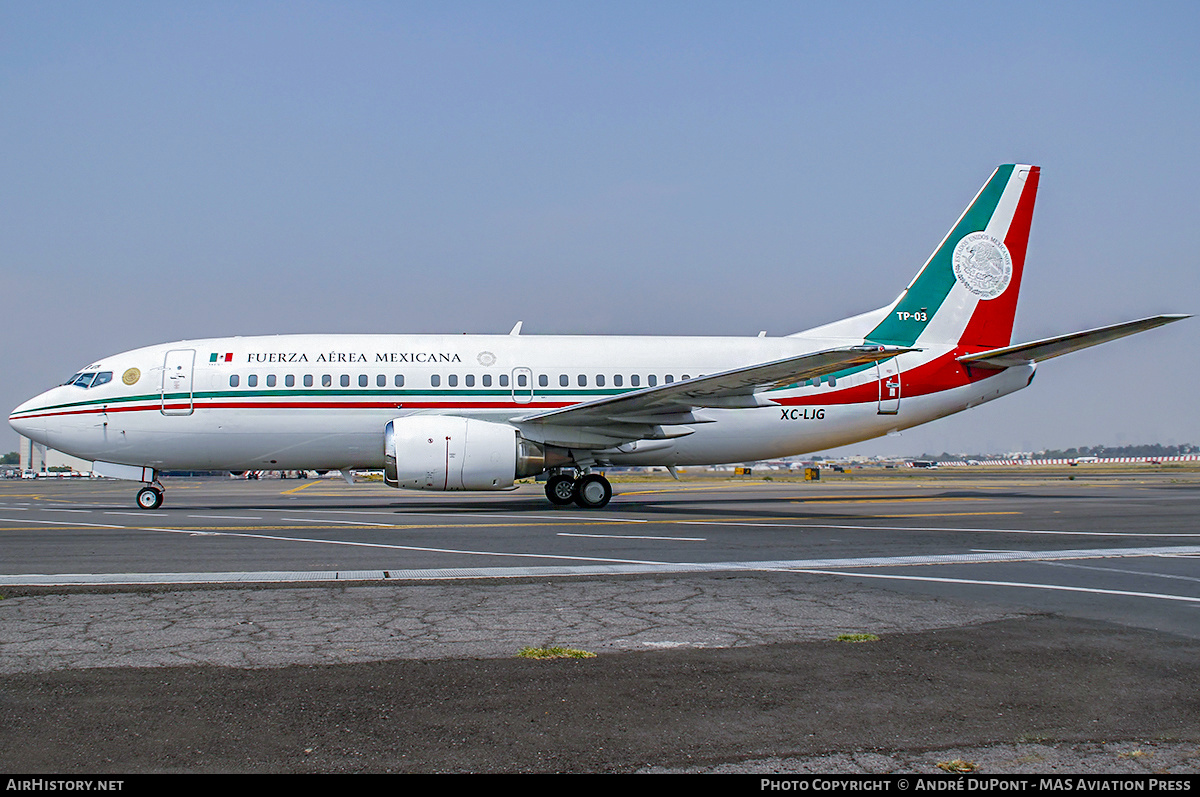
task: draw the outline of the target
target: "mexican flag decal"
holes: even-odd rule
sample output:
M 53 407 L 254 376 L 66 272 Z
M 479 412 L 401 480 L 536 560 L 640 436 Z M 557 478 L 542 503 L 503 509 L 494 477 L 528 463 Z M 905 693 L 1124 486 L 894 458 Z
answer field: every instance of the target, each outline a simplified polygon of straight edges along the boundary
M 228 363 L 232 362 L 233 353 L 226 353 L 222 354 L 216 353 L 211 353 L 209 362 L 214 363 L 223 362 Z

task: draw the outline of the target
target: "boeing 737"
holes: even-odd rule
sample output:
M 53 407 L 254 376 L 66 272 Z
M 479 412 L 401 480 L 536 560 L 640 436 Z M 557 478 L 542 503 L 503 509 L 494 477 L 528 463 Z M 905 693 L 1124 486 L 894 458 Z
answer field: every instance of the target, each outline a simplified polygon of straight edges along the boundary
M 9 422 L 19 433 L 56 450 L 92 461 L 95 474 L 144 483 L 136 504 L 147 510 L 162 504 L 161 470 L 324 470 L 381 469 L 391 487 L 438 491 L 511 489 L 517 479 L 544 475 L 550 502 L 597 509 L 608 504 L 613 490 L 601 469 L 612 466 L 690 466 L 781 458 L 863 441 L 968 409 L 1029 386 L 1040 361 L 1188 317 L 1165 315 L 1014 345 L 1012 332 L 1040 170 L 1030 165 L 1003 165 L 995 171 L 905 290 L 889 306 L 784 337 L 522 336 L 519 323 L 508 335 L 291 335 L 190 340 L 147 347 L 102 358 L 12 411 Z

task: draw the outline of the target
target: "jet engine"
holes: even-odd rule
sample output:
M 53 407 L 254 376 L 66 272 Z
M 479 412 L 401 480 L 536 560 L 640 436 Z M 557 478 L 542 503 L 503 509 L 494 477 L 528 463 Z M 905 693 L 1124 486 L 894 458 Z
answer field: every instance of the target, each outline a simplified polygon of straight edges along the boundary
M 546 454 L 541 446 L 520 436 L 519 431 L 511 425 L 454 416 L 427 415 L 396 418 L 385 426 L 385 481 L 388 486 L 409 489 L 441 491 L 476 490 L 500 490 L 510 488 L 516 479 L 541 474 L 547 466 Z

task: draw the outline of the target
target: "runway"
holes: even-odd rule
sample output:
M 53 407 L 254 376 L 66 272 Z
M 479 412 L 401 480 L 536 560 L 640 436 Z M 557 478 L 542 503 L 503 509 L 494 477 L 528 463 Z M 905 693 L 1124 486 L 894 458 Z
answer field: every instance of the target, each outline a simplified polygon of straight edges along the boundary
M 104 481 L 0 481 L 0 617 L 2 686 L 40 713 L 47 683 L 107 695 L 96 708 L 107 713 L 134 700 L 156 724 L 157 671 L 172 667 L 172 683 L 196 683 L 174 699 L 201 705 L 249 675 L 275 697 L 247 699 L 241 710 L 252 713 L 289 693 L 300 666 L 332 690 L 319 721 L 293 716 L 325 745 L 320 760 L 279 756 L 275 728 L 240 718 L 254 771 L 619 771 L 680 765 L 705 750 L 707 772 L 740 760 L 744 771 L 796 771 L 801 757 L 868 749 L 890 750 L 873 765 L 901 772 L 918 749 L 1028 737 L 1062 756 L 1065 745 L 1101 744 L 1099 771 L 1131 771 L 1104 745 L 1136 738 L 1174 744 L 1171 771 L 1197 771 L 1200 708 L 1191 697 L 1200 649 L 1200 473 L 1181 469 L 1052 472 L 934 473 L 857 472 L 815 483 L 755 480 L 615 481 L 615 499 L 603 512 L 551 507 L 536 484 L 499 494 L 422 494 L 330 480 L 286 481 L 171 480 L 165 506 L 151 513 L 133 509 L 131 485 Z M 363 730 L 354 761 L 331 752 L 328 726 L 352 700 L 333 686 L 363 680 L 362 709 L 383 697 L 367 686 L 384 678 L 415 685 L 431 662 L 453 673 L 472 660 L 484 671 L 464 680 L 446 722 L 480 724 L 477 733 L 516 734 L 506 749 L 436 742 L 437 733 L 408 739 L 415 758 L 398 758 Z M 559 685 L 602 720 L 608 755 L 596 754 L 597 737 L 560 725 L 558 742 L 510 724 L 511 717 L 556 704 L 556 691 L 525 692 L 531 671 L 512 657 L 523 646 L 565 645 L 597 652 L 600 664 L 570 663 L 561 676 L 586 673 L 588 698 Z M 744 731 L 731 740 L 710 723 L 715 694 L 693 690 L 739 651 L 738 678 L 774 673 L 773 698 L 791 706 L 786 716 L 755 711 L 756 697 L 725 709 Z M 76 760 L 57 700 L 45 698 L 45 719 L 29 726 L 29 744 L 0 755 L 0 765 L 28 771 L 30 762 Z M 931 712 L 915 726 L 884 733 L 856 709 L 862 678 L 903 712 Z M 821 664 L 831 641 L 845 632 L 880 636 L 866 670 L 851 660 Z M 114 754 L 131 768 L 153 768 L 179 752 L 171 743 L 145 743 Z M 948 704 L 923 709 L 922 677 L 967 690 Z M 223 719 L 182 711 L 172 739 L 203 728 L 215 734 Z M 687 731 L 687 740 L 634 743 L 664 721 Z M 192 766 L 228 772 L 244 749 L 192 762 Z M 816 667 L 834 667 L 821 691 L 807 689 Z M 815 712 L 829 719 L 814 733 L 793 726 Z M 791 757 L 790 768 L 753 762 L 765 752 Z M 80 770 L 109 771 L 97 756 L 82 755 Z M 648 683 L 669 704 L 642 703 Z M 963 699 L 979 702 L 967 722 Z M 642 673 L 632 682 L 611 668 Z M 691 676 L 667 675 L 683 665 Z
M 0 565 L 0 586 L 304 583 L 792 571 L 887 585 L 889 589 L 1056 611 L 1066 610 L 1196 636 L 1200 591 L 1196 565 L 1200 552 L 1200 473 L 1162 470 L 1077 475 L 1065 468 L 1046 476 L 1019 472 L 914 476 L 877 471 L 815 483 L 718 480 L 618 482 L 613 503 L 603 512 L 551 507 L 535 484 L 497 495 L 400 493 L 369 482 L 177 480 L 168 485 L 168 504 L 153 513 L 131 508 L 128 485 L 116 482 L 42 480 L 0 483 L 0 529 L 6 554 Z

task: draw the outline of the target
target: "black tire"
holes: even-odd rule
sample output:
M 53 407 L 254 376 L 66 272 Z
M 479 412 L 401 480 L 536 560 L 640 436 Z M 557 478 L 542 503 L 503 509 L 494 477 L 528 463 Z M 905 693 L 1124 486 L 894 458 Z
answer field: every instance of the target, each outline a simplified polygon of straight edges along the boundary
M 572 477 L 560 474 L 551 477 L 546 481 L 545 491 L 548 499 L 554 504 L 560 506 L 570 504 L 575 500 L 576 482 Z
M 136 501 L 138 508 L 145 510 L 151 510 L 159 508 L 162 504 L 164 495 L 162 491 L 153 487 L 144 487 L 137 494 Z
M 579 507 L 587 509 L 600 509 L 607 505 L 612 495 L 612 489 L 610 484 L 604 476 L 597 474 L 588 474 L 576 481 L 574 501 Z

